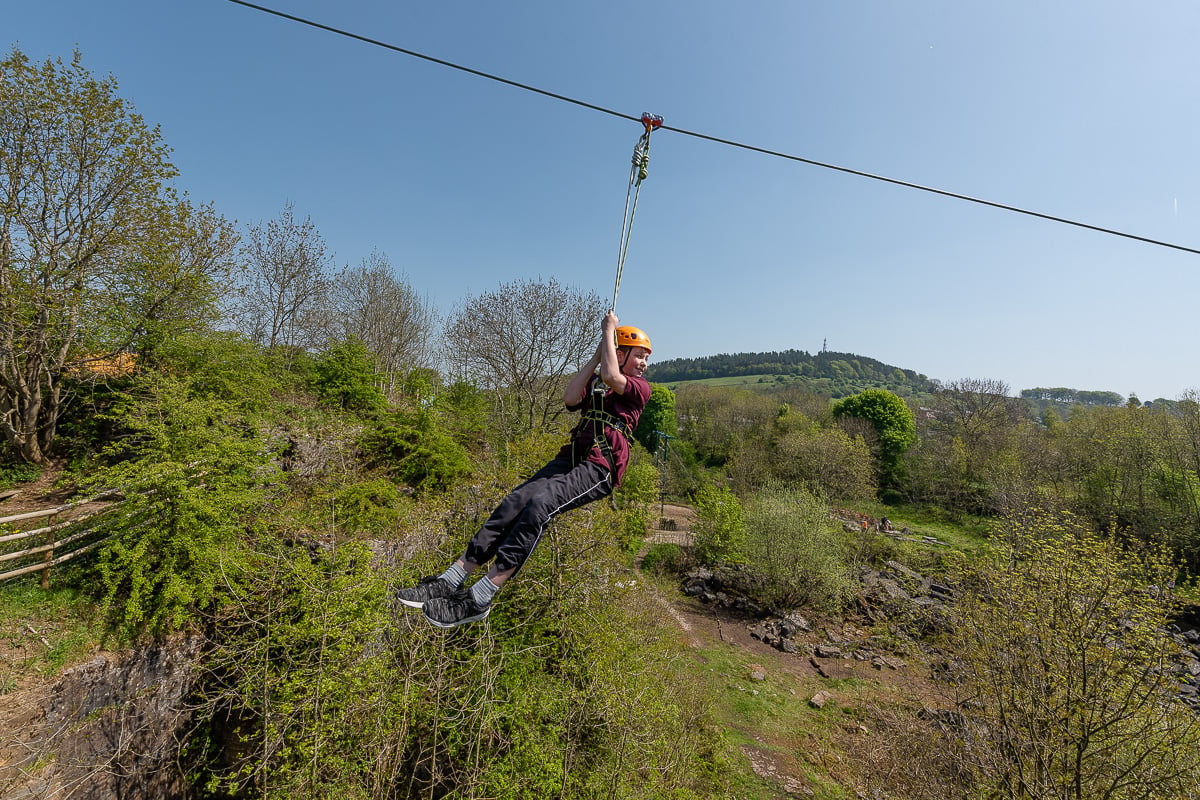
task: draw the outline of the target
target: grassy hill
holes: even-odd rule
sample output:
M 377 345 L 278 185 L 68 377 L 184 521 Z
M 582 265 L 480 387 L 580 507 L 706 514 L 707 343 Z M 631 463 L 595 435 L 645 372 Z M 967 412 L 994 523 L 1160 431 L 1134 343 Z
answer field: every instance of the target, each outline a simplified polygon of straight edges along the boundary
M 750 385 L 760 388 L 783 385 L 798 385 L 817 393 L 836 398 L 850 395 L 871 388 L 887 389 L 902 397 L 915 397 L 933 391 L 934 383 L 925 375 L 855 354 L 824 351 L 813 355 L 796 349 L 777 352 L 724 354 L 688 359 L 672 359 L 652 364 L 646 377 L 655 382 L 675 386 L 685 382 L 702 382 L 720 385 Z

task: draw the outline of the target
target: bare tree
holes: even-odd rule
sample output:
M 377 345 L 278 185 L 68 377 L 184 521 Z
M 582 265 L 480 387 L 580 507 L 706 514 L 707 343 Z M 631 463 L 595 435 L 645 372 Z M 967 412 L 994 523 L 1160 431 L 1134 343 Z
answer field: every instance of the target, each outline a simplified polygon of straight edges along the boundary
M 278 218 L 249 227 L 244 248 L 248 269 L 247 281 L 234 311 L 234 320 L 237 328 L 251 338 L 270 348 L 309 346 L 318 335 L 323 302 L 329 281 L 328 275 L 333 256 L 327 252 L 325 241 L 308 216 L 302 222 L 295 217 L 293 204 L 288 202 Z
M 437 315 L 431 303 L 420 298 L 406 280 L 397 276 L 384 253 L 373 252 L 357 267 L 344 269 L 332 282 L 329 290 L 324 329 L 328 341 L 344 340 L 352 337 L 361 340 L 375 357 L 376 367 L 389 381 L 388 394 L 404 373 L 416 367 L 427 367 L 436 364 L 437 356 L 429 350 Z
M 176 197 L 163 183 L 177 174 L 157 128 L 151 127 L 119 96 L 114 78 L 96 79 L 83 67 L 77 51 L 69 65 L 58 59 L 34 67 L 16 48 L 0 65 L 0 434 L 28 462 L 47 463 L 65 398 L 65 377 L 83 381 L 100 379 L 102 370 L 89 370 L 88 365 L 110 363 L 117 354 L 138 349 L 149 338 L 164 336 L 179 325 L 198 321 L 207 313 L 233 264 L 231 254 L 236 241 L 230 226 L 208 208 L 197 209 Z
M 1024 502 L 1030 490 L 1030 483 L 1026 474 L 1030 465 L 1020 455 L 1026 451 L 1031 430 L 1025 400 L 1008 395 L 1009 387 L 1001 380 L 964 378 L 939 386 L 928 411 L 921 416 L 921 445 L 911 458 L 913 490 L 919 495 L 951 507 L 976 513 L 989 513 Z
M 507 427 L 513 430 L 530 430 L 548 424 L 562 412 L 561 397 L 562 381 L 594 353 L 604 301 L 593 292 L 585 293 L 563 286 L 552 278 L 546 281 L 519 281 L 501 285 L 498 289 L 466 300 L 449 319 L 445 329 L 445 359 L 457 377 L 475 381 L 481 387 L 495 391 L 497 407 Z

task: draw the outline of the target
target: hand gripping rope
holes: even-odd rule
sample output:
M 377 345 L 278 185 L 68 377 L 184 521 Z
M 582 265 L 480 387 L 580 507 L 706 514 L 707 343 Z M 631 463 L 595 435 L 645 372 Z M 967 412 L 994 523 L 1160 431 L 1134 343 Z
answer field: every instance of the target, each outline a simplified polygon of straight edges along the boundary
M 664 117 L 648 113 L 642 113 L 640 120 L 645 128 L 634 149 L 623 219 L 612 305 L 611 309 L 615 311 L 634 216 L 642 182 L 647 176 L 650 147 L 650 136 L 652 131 L 662 126 Z

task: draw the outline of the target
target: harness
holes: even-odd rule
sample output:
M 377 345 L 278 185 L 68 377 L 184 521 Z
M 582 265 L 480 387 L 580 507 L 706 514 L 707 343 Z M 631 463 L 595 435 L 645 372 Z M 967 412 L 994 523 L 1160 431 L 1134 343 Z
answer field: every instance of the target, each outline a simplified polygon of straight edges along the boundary
M 599 448 L 609 466 L 610 481 L 615 485 L 616 479 L 616 460 L 604 428 L 611 428 L 624 437 L 627 442 L 631 441 L 631 433 L 625 421 L 603 409 L 602 400 L 607 387 L 599 379 L 594 379 L 591 391 L 591 405 L 581 410 L 580 420 L 572 434 L 572 461 L 575 462 L 574 444 L 577 437 L 573 434 L 581 431 L 586 424 L 593 423 L 593 439 L 589 452 L 593 448 Z

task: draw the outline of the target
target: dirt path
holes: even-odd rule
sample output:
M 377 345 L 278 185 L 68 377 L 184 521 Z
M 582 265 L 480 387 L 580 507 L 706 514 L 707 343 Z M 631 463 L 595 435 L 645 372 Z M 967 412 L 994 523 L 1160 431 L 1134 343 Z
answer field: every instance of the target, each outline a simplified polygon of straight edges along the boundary
M 835 759 L 827 763 L 823 752 L 854 752 L 860 748 L 886 748 L 888 743 L 869 730 L 872 705 L 934 704 L 928 666 L 920 657 L 889 657 L 883 662 L 852 656 L 857 649 L 876 650 L 873 632 L 851 618 L 804 615 L 810 629 L 793 637 L 800 652 L 786 653 L 756 638 L 751 631 L 757 620 L 684 596 L 655 595 L 668 615 L 679 625 L 683 639 L 703 663 L 715 658 L 726 666 L 726 689 L 744 698 L 746 693 L 765 698 L 778 709 L 767 716 L 798 714 L 798 706 L 809 710 L 810 700 L 824 694 L 846 720 L 821 733 L 809 722 L 804 730 L 736 717 L 724 721 L 751 741 L 741 748 L 756 774 L 777 789 L 779 798 L 812 797 L 818 787 L 806 776 L 822 772 L 848 785 L 856 784 L 852 771 Z M 665 542 L 690 546 L 697 512 L 686 506 L 667 504 L 660 507 L 660 520 L 648 535 L 641 556 L 651 545 Z M 841 656 L 819 657 L 813 652 L 820 646 L 841 648 Z M 831 749 L 829 739 L 838 739 L 841 744 Z
M 672 543 L 687 546 L 692 544 L 692 529 L 697 517 L 696 510 L 686 506 L 663 503 L 658 506 L 658 519 L 656 525 L 652 527 L 646 538 L 647 544 Z

